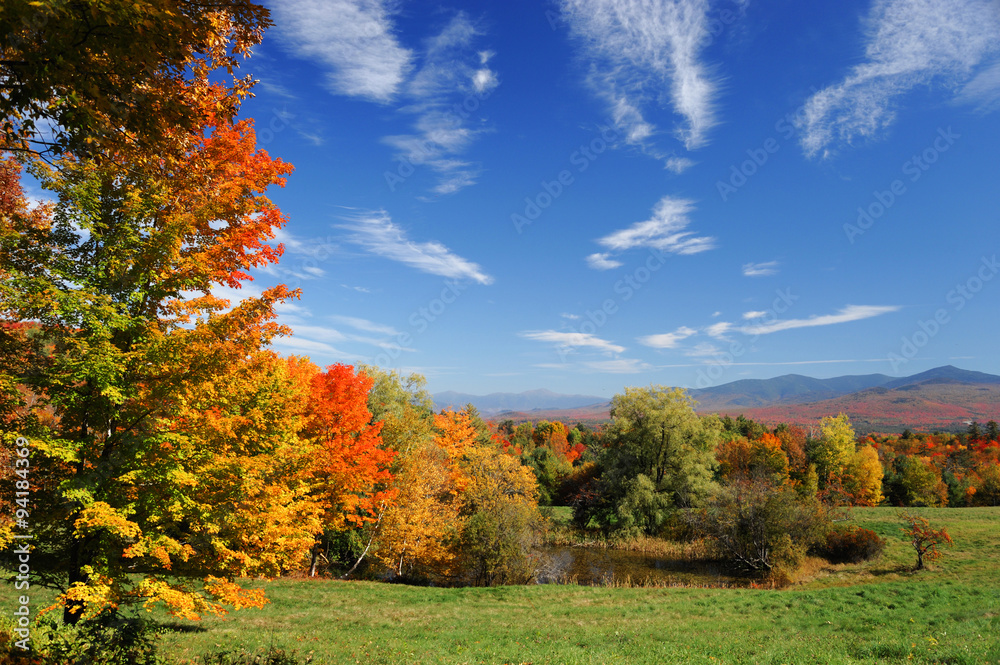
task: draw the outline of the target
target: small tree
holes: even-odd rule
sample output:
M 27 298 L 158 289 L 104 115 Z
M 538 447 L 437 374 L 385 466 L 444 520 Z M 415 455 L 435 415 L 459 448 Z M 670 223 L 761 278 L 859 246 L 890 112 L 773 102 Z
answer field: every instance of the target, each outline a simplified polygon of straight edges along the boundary
M 924 559 L 934 560 L 939 558 L 943 555 L 938 549 L 938 545 L 943 544 L 951 545 L 953 541 L 947 532 L 945 527 L 938 529 L 931 529 L 928 518 L 904 512 L 899 517 L 908 525 L 901 528 L 904 534 L 911 539 L 911 543 L 917 554 L 916 570 L 924 569 Z

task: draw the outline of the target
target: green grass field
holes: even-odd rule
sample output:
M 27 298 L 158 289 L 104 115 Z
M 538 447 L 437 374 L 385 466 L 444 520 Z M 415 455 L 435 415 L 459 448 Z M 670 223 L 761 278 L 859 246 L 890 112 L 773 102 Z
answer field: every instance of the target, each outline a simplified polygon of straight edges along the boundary
M 1000 663 L 1000 508 L 968 509 L 920 509 L 936 526 L 946 525 L 956 544 L 930 570 L 914 573 L 915 554 L 902 538 L 895 509 L 854 509 L 853 520 L 890 540 L 885 554 L 876 561 L 854 565 L 831 565 L 809 560 L 800 582 L 784 590 L 680 588 L 658 589 L 555 586 L 449 589 L 412 587 L 366 582 L 281 580 L 265 583 L 271 603 L 266 609 L 235 612 L 225 618 L 208 618 L 198 623 L 173 623 L 162 650 L 183 663 L 216 648 L 277 646 L 303 655 L 312 653 L 315 663 L 662 663 Z M 2 602 L 12 606 L 9 587 Z

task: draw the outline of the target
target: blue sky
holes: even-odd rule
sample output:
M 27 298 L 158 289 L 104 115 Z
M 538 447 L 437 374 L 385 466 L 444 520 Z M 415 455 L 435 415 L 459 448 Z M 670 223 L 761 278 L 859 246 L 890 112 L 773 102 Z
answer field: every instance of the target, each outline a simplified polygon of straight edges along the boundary
M 796 372 L 819 377 L 880 372 L 900 376 L 947 364 L 1000 374 L 998 231 L 1000 120 L 1000 4 L 982 0 L 895 0 L 869 2 L 561 0 L 464 3 L 368 0 L 276 0 L 269 4 L 275 24 L 244 69 L 261 81 L 242 112 L 256 120 L 259 144 L 297 169 L 273 199 L 290 218 L 279 237 L 286 249 L 282 262 L 245 286 L 247 295 L 280 281 L 302 288 L 303 299 L 281 308 L 281 318 L 296 334 L 275 344 L 281 352 L 309 355 L 318 364 L 366 362 L 427 376 L 430 389 L 481 393 L 538 389 L 609 396 L 627 386 L 654 383 L 695 387 Z

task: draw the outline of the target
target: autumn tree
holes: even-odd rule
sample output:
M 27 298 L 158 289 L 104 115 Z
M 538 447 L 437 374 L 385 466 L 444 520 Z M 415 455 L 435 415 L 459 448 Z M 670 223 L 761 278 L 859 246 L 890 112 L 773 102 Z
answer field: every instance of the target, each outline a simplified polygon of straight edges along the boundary
M 882 485 L 884 473 L 877 451 L 869 444 L 858 448 L 848 459 L 843 472 L 843 481 L 844 487 L 853 505 L 866 506 L 876 506 L 883 500 Z
M 810 453 L 811 462 L 815 462 L 822 486 L 831 478 L 839 478 L 855 450 L 855 441 L 856 435 L 847 415 L 842 413 L 837 416 L 824 417 L 820 423 L 821 437 L 815 441 Z
M 474 585 L 487 586 L 528 583 L 533 577 L 535 569 L 534 547 L 537 543 L 541 519 L 537 506 L 538 490 L 533 474 L 515 458 L 504 454 L 497 447 L 480 445 L 470 448 L 463 457 L 462 467 L 469 480 L 462 495 L 462 512 L 465 518 L 459 545 L 463 578 Z
M 310 575 L 316 575 L 319 554 L 341 535 L 369 523 L 378 521 L 392 497 L 390 466 L 396 451 L 384 446 L 380 435 L 383 421 L 373 421 L 367 399 L 375 380 L 363 373 L 356 373 L 351 366 L 336 364 L 328 367 L 325 372 L 314 372 L 310 379 L 311 390 L 304 436 L 314 443 L 314 462 L 310 471 L 314 480 L 312 492 L 322 505 L 325 530 L 324 538 L 317 541 L 313 549 Z
M 67 152 L 83 157 L 128 153 L 133 162 L 142 154 L 149 156 L 170 154 L 188 138 L 200 133 L 205 103 L 227 121 L 235 117 L 240 100 L 247 95 L 253 80 L 235 76 L 239 63 L 261 39 L 264 29 L 270 25 L 269 12 L 260 4 L 239 0 L 208 3 L 196 0 L 107 1 L 99 3 L 6 1 L 0 4 L 0 78 L 4 83 L 0 106 L 4 119 L 0 148 L 55 157 Z M 226 91 L 221 97 L 210 93 L 211 81 L 224 84 Z
M 464 525 L 463 508 L 463 492 L 470 481 L 460 465 L 466 450 L 474 446 L 478 433 L 467 414 L 450 411 L 434 416 L 434 437 L 402 451 L 393 489 L 397 492 L 395 504 L 385 514 L 379 531 L 376 557 L 394 576 L 412 579 L 427 579 L 448 583 L 456 574 L 457 545 Z
M 935 560 L 942 556 L 942 552 L 937 548 L 941 545 L 950 545 L 954 542 L 944 527 L 937 529 L 932 528 L 927 518 L 909 513 L 903 512 L 899 516 L 906 525 L 900 529 L 909 540 L 917 555 L 916 569 L 920 570 L 925 568 L 924 559 Z
M 176 160 L 150 160 L 140 169 L 114 151 L 98 162 L 70 154 L 53 166 L 35 161 L 31 172 L 59 199 L 52 210 L 33 215 L 17 190 L 6 183 L 1 198 L 14 197 L 0 221 L 0 317 L 9 322 L 36 321 L 38 328 L 30 363 L 15 370 L 13 378 L 40 400 L 36 409 L 5 427 L 32 440 L 43 490 L 33 497 L 51 527 L 35 541 L 60 577 L 67 622 L 123 602 L 163 602 L 181 617 L 263 602 L 258 594 L 245 594 L 233 581 L 240 576 L 273 574 L 298 559 L 310 520 L 280 516 L 304 495 L 299 467 L 290 470 L 276 460 L 295 447 L 296 405 L 285 403 L 275 413 L 276 423 L 251 436 L 247 414 L 267 400 L 252 385 L 281 385 L 287 372 L 263 349 L 274 336 L 288 331 L 274 322 L 274 304 L 295 295 L 278 286 L 233 307 L 211 293 L 219 284 L 238 288 L 250 269 L 277 261 L 282 248 L 268 243 L 285 219 L 264 193 L 270 186 L 282 184 L 291 167 L 256 149 L 252 121 L 233 122 L 213 111 L 228 98 L 225 89 L 209 85 L 197 103 L 200 125 Z M 271 531 L 260 524 L 281 519 L 290 532 L 272 541 L 259 540 Z M 46 423 L 36 413 L 50 407 L 55 417 Z M 224 509 L 235 517 L 220 526 Z
M 719 476 L 724 479 L 735 479 L 741 477 L 763 478 L 778 486 L 789 484 L 789 463 L 778 437 L 768 432 L 764 432 L 755 440 L 749 441 L 742 436 L 720 443 L 716 450 L 716 457 L 719 463 Z

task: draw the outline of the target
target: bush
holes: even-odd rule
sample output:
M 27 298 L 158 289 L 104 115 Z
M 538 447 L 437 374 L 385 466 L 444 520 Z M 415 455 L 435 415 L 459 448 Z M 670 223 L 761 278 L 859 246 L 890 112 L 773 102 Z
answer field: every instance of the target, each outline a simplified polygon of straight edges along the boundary
M 75 626 L 58 625 L 48 617 L 41 619 L 32 630 L 31 642 L 32 652 L 25 652 L 14 646 L 12 641 L 5 640 L 0 655 L 0 663 L 14 665 L 164 665 L 169 662 L 157 654 L 157 644 L 162 632 L 153 622 L 140 618 L 129 618 L 109 610 L 90 620 L 81 622 Z
M 818 554 L 832 563 L 858 563 L 876 558 L 881 555 L 887 543 L 873 531 L 855 526 L 844 528 L 839 526 L 827 533 L 825 540 L 813 550 Z
M 828 528 L 828 520 L 820 504 L 814 499 L 803 499 L 794 490 L 776 487 L 766 480 L 739 480 L 720 488 L 701 511 L 689 511 L 689 518 L 696 529 L 714 540 L 722 557 L 736 568 L 748 573 L 769 575 L 776 580 L 785 576 L 800 565 L 808 549 L 821 539 Z

